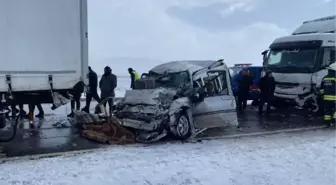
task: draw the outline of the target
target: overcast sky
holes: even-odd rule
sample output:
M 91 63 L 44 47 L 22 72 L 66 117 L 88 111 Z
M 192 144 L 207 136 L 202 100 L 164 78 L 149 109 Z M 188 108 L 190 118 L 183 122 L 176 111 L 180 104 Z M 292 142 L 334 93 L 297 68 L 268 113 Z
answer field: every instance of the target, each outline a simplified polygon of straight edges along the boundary
M 89 35 L 90 53 L 90 65 L 96 68 L 109 65 L 120 73 L 120 70 L 124 71 L 128 67 L 138 68 L 142 72 L 156 63 L 173 60 L 194 59 L 214 59 L 224 58 L 229 65 L 236 63 L 248 63 L 261 64 L 261 52 L 268 47 L 274 38 L 288 34 L 305 20 L 335 14 L 335 0 L 88 0 Z

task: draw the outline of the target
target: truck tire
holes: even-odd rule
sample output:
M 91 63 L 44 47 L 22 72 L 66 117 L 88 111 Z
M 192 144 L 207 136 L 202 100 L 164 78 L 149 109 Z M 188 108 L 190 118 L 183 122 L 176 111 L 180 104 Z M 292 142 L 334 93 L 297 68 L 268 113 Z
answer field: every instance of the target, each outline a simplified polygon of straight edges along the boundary
M 185 112 L 182 112 L 178 118 L 175 124 L 174 124 L 170 126 L 170 130 L 174 138 L 181 140 L 185 140 L 189 138 L 191 135 L 192 131 L 190 122 L 188 118 L 188 117 Z

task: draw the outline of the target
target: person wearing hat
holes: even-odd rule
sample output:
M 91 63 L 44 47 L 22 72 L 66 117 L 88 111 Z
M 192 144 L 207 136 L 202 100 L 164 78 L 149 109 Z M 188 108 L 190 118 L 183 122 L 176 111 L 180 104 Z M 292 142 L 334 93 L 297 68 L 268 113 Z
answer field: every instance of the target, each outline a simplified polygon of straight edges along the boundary
M 247 69 L 243 69 L 243 74 L 238 80 L 238 98 L 237 105 L 238 111 L 242 112 L 246 109 L 248 97 L 249 97 L 250 86 L 253 84 L 253 79 L 250 75 L 248 70 Z
M 336 82 L 336 63 L 332 63 L 327 69 L 328 69 L 328 74 L 323 78 L 320 91 L 322 96 L 323 101 L 324 117 L 324 122 L 329 126 L 333 126 L 335 125 L 336 115 L 335 111 L 336 99 L 336 88 L 335 84 Z
M 117 86 L 117 76 L 112 73 L 112 69 L 108 66 L 107 65 L 104 69 L 104 73 L 102 76 L 100 81 L 99 82 L 99 87 L 101 90 L 101 101 L 102 101 L 107 98 L 111 97 L 115 97 L 115 89 Z M 107 101 L 109 105 L 109 113 L 111 114 L 112 111 L 113 99 L 110 99 Z M 106 106 L 106 103 L 104 103 L 104 106 Z
M 99 104 L 101 100 L 97 92 L 98 81 L 98 77 L 95 71 L 94 72 L 90 66 L 88 68 L 88 75 L 87 73 L 89 83 L 88 84 L 86 95 L 86 106 L 81 110 L 89 113 L 90 107 L 90 105 L 92 98 L 96 100 Z
M 260 96 L 259 111 L 259 115 L 262 115 L 263 111 L 264 104 L 267 103 L 267 107 L 266 114 L 269 114 L 271 110 L 270 108 L 272 103 L 273 98 L 275 89 L 275 80 L 273 76 L 272 77 L 272 72 L 268 70 L 269 71 L 266 71 L 264 76 L 260 79 L 260 83 L 259 85 L 261 93 Z
M 134 84 L 135 80 L 139 79 L 140 77 L 138 73 L 133 69 L 132 68 L 128 68 L 128 71 L 131 77 L 131 84 L 130 88 L 133 89 L 134 89 Z
M 85 85 L 82 79 L 80 79 L 80 81 L 75 84 L 72 90 L 71 90 L 69 94 L 71 95 L 71 113 L 66 116 L 69 117 L 74 117 L 74 113 L 73 111 L 74 109 L 79 110 L 81 106 L 80 103 L 81 96 L 84 91 Z

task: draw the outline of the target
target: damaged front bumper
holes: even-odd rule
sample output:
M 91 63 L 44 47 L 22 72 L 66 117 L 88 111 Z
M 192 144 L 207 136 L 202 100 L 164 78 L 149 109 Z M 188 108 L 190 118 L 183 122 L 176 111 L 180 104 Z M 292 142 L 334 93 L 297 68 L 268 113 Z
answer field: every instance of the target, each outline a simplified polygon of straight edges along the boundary
M 318 110 L 317 97 L 315 93 L 309 92 L 305 92 L 307 93 L 296 95 L 298 94 L 292 95 L 294 94 L 286 94 L 274 93 L 274 103 L 277 107 L 277 104 L 281 104 L 283 106 L 288 106 L 295 107 L 299 109 L 303 109 L 306 106 L 310 107 L 313 106 L 313 111 L 317 111 Z
M 159 129 L 160 127 L 161 129 L 161 122 L 162 124 L 163 120 L 157 120 L 149 122 L 142 121 L 133 119 L 124 118 L 124 119 L 119 120 L 120 125 L 127 127 L 128 127 L 139 130 L 154 131 Z

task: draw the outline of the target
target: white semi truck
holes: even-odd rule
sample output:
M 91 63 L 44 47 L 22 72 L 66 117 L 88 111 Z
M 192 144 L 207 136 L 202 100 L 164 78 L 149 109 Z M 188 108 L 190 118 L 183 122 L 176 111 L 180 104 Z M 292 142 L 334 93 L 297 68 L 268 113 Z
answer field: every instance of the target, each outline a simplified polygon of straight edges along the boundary
M 304 108 L 309 108 L 315 112 L 319 110 L 318 90 L 320 89 L 322 79 L 326 76 L 327 72 L 326 67 L 335 62 L 335 16 L 330 16 L 303 22 L 291 35 L 289 35 L 275 39 L 268 49 L 262 53 L 264 60 L 263 65 L 265 69 L 273 72 L 276 83 L 274 106 L 277 108 L 291 105 L 301 109 Z
M 87 0 L 0 0 L 0 97 L 2 106 L 15 104 L 16 105 L 32 103 L 53 103 L 55 108 L 59 105 L 66 103 L 69 97 L 68 93 L 81 78 L 87 84 L 86 74 L 88 70 L 88 42 L 87 19 Z

